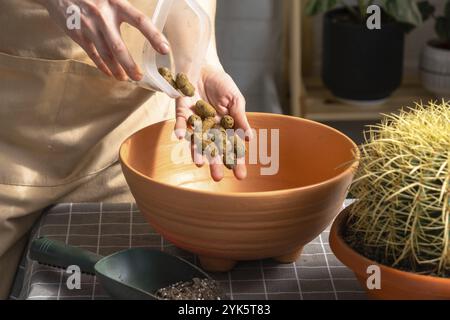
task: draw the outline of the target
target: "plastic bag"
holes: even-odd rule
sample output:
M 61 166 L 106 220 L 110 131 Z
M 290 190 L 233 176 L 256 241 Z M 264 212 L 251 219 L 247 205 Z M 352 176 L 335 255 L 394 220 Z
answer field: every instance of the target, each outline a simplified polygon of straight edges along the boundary
M 182 72 L 186 74 L 192 83 L 197 83 L 200 75 L 200 71 L 205 59 L 209 44 L 211 33 L 211 23 L 209 17 L 196 0 L 160 0 L 149 3 L 151 0 L 145 0 L 148 1 L 138 9 L 145 10 L 146 15 L 152 15 L 152 21 L 158 30 L 162 31 L 168 40 L 170 45 L 170 53 L 165 56 L 161 55 L 153 49 L 149 42 L 141 35 L 133 39 L 139 38 L 140 41 L 128 45 L 131 54 L 138 65 L 140 65 L 144 75 L 143 79 L 137 83 L 140 86 L 151 90 L 164 92 L 169 96 L 173 98 L 178 98 L 183 96 L 181 92 L 172 87 L 158 72 L 158 67 L 166 67 L 170 69 L 174 75 Z M 139 31 L 129 29 L 124 32 L 137 32 Z

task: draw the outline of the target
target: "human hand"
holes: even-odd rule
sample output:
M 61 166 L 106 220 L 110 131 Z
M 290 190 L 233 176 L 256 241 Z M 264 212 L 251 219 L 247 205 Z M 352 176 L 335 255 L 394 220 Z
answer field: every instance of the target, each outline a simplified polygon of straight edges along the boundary
M 176 119 L 175 132 L 178 138 L 182 139 L 186 136 L 187 120 L 193 113 L 194 106 L 199 99 L 207 101 L 215 107 L 219 116 L 229 115 L 233 117 L 235 121 L 235 130 L 241 129 L 245 132 L 247 140 L 252 138 L 252 132 L 245 113 L 245 99 L 231 77 L 221 69 L 210 66 L 202 68 L 201 76 L 196 86 L 196 93 L 194 97 L 183 97 L 176 100 Z M 212 178 L 216 181 L 222 180 L 224 175 L 224 168 L 222 159 L 219 154 L 213 159 L 207 159 L 206 156 L 196 156 L 196 154 L 200 154 L 202 150 L 196 150 L 195 144 L 193 144 L 193 159 L 198 166 L 202 166 L 205 162 L 209 162 L 211 174 Z M 244 159 L 241 159 L 233 169 L 235 176 L 240 180 L 245 179 L 247 175 L 247 171 Z
M 36 0 L 48 10 L 50 16 L 69 37 L 82 47 L 99 69 L 109 76 L 113 76 L 119 80 L 125 81 L 129 78 L 138 81 L 142 79 L 142 72 L 139 67 L 134 61 L 120 34 L 120 25 L 125 22 L 139 30 L 149 41 L 153 48 L 161 54 L 166 54 L 170 51 L 168 41 L 156 28 L 151 22 L 151 20 L 126 0 Z M 77 6 L 81 12 L 81 24 L 80 29 L 68 30 L 67 25 L 67 8 L 73 5 Z

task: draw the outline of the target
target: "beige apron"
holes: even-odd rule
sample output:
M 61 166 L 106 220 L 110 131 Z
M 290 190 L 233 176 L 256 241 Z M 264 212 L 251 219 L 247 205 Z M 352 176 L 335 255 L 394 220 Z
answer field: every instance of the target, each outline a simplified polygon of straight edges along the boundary
M 117 163 L 117 157 L 120 144 L 127 136 L 149 124 L 173 117 L 174 109 L 170 107 L 171 101 L 161 94 L 156 94 L 140 88 L 129 82 L 120 82 L 105 76 L 94 66 L 85 53 L 58 28 L 49 17 L 45 9 L 31 0 L 0 0 L 0 237 L 0 298 L 6 298 L 28 232 L 42 209 L 51 204 L 61 201 L 117 201 L 130 200 L 129 192 Z M 136 45 L 130 27 L 124 27 L 123 36 L 128 45 Z M 151 0 L 130 0 L 134 5 L 146 12 Z

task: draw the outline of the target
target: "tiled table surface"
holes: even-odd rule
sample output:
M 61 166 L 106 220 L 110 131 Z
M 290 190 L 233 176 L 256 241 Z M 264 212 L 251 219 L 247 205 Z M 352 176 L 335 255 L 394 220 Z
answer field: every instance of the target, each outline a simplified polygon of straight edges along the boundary
M 282 299 L 366 299 L 364 292 L 351 271 L 341 264 L 331 251 L 328 242 L 329 229 L 327 230 L 305 247 L 302 255 L 296 263 L 285 265 L 277 263 L 271 259 L 239 263 L 235 269 L 228 273 L 212 274 L 215 279 L 219 281 L 230 299 L 259 299 L 263 300 Z M 182 257 L 197 264 L 196 256 L 175 247 L 153 231 L 140 214 L 135 204 L 98 204 L 62 204 L 52 207 L 45 213 L 33 232 L 33 237 L 45 235 L 50 238 L 62 241 L 104 255 L 132 247 L 146 247 L 165 251 Z M 16 278 L 16 282 L 11 298 L 16 299 L 109 299 L 94 276 L 82 275 L 81 290 L 69 290 L 66 286 L 66 273 L 31 261 L 25 255 Z

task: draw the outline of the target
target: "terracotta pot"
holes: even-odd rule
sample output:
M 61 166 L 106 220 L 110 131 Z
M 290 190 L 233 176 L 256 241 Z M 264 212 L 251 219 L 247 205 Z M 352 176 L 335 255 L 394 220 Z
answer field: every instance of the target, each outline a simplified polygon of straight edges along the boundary
M 162 122 L 141 130 L 125 141 L 120 150 L 120 157 L 124 173 L 139 208 L 153 228 L 178 247 L 197 254 L 203 267 L 210 271 L 226 271 L 231 269 L 237 261 L 275 257 L 279 262 L 290 263 L 298 259 L 304 245 L 320 234 L 331 222 L 341 209 L 357 165 L 355 158 L 355 144 L 342 133 L 321 124 L 299 118 L 270 114 L 248 113 L 249 121 L 254 129 L 279 129 L 279 172 L 274 175 L 261 175 L 260 169 L 265 166 L 260 163 L 248 165 L 248 178 L 243 181 L 236 180 L 231 171 L 227 171 L 222 182 L 217 183 L 210 179 L 209 167 L 198 168 L 192 163 L 190 151 L 180 156 L 185 163 L 174 163 L 171 157 L 176 147 L 184 144 L 188 151 L 189 142 L 178 142 L 173 135 L 174 121 Z M 268 146 L 269 154 L 272 146 L 270 142 Z
M 367 288 L 367 280 L 370 275 L 367 272 L 369 266 L 378 266 L 380 269 L 381 281 L 379 290 L 372 290 L 366 289 L 367 294 L 374 299 L 399 300 L 435 300 L 450 299 L 450 279 L 421 275 L 403 271 L 382 265 L 361 255 L 351 248 L 344 240 L 342 236 L 345 229 L 345 223 L 350 207 L 340 213 L 334 222 L 330 234 L 330 246 L 337 258 L 354 272 L 362 287 Z

